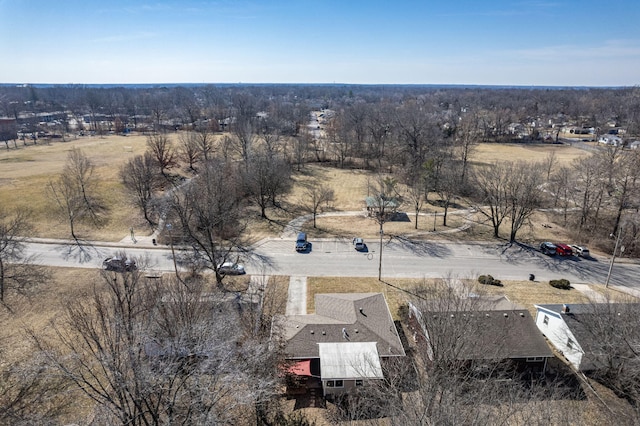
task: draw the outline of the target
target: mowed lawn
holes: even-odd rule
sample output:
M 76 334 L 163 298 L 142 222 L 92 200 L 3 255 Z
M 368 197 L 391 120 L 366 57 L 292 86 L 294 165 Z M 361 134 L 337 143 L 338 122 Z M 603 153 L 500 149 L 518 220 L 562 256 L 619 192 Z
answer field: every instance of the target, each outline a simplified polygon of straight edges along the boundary
M 483 143 L 476 146 L 472 155 L 471 161 L 475 163 L 484 163 L 488 164 L 493 162 L 522 160 L 529 161 L 542 161 L 550 155 L 550 153 L 554 153 L 557 164 L 569 164 L 575 159 L 589 155 L 589 152 L 568 145 L 556 144 L 524 144 L 505 144 Z

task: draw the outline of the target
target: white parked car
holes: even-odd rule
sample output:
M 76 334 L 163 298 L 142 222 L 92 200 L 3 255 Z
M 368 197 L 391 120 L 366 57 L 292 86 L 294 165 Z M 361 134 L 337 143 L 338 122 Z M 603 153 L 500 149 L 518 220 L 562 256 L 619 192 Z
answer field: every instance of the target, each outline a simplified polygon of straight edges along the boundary
M 243 265 L 238 263 L 230 262 L 225 262 L 218 266 L 218 273 L 225 275 L 241 275 L 246 273 Z
M 588 249 L 588 248 L 581 246 L 575 245 L 571 245 L 572 250 L 574 254 L 575 255 L 581 257 L 586 258 L 590 257 L 590 253 Z

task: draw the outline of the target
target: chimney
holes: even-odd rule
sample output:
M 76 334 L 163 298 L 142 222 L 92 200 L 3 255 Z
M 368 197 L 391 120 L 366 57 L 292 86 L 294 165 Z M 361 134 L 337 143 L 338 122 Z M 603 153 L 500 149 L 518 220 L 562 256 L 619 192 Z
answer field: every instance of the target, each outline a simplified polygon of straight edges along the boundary
M 570 313 L 570 309 L 569 305 L 565 304 L 563 304 L 562 307 L 562 313 Z

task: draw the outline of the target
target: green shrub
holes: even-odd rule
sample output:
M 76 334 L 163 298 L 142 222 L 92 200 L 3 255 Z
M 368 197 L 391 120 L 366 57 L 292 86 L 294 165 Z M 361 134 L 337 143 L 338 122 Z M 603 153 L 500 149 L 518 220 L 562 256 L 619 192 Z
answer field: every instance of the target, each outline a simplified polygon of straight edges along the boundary
M 560 289 L 567 290 L 571 289 L 570 282 L 566 279 L 560 279 L 558 280 L 551 280 L 549 283 L 552 287 Z
M 502 287 L 503 285 L 500 280 L 496 280 L 493 276 L 489 275 L 480 275 L 478 278 L 478 282 L 485 285 L 490 285 Z

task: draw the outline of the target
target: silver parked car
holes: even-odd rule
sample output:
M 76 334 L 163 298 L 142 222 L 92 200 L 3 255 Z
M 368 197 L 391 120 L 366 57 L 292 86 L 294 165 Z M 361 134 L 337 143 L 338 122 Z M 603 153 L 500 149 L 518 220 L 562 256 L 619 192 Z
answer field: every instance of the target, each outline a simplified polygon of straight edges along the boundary
M 246 273 L 243 265 L 238 263 L 230 262 L 225 262 L 218 266 L 218 273 L 225 275 L 242 275 Z
M 367 247 L 363 239 L 358 237 L 353 239 L 353 243 L 355 250 L 360 251 L 366 251 Z

